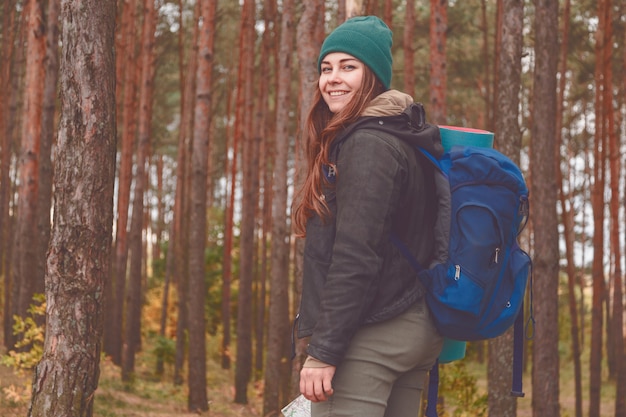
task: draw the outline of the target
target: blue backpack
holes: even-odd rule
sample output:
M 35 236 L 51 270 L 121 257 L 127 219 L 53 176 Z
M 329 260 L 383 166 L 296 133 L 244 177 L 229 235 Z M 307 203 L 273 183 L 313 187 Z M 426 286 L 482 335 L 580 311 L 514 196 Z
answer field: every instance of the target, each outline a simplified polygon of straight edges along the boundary
M 531 258 L 518 245 L 518 235 L 526 224 L 529 213 L 528 189 L 520 170 L 508 157 L 491 148 L 464 146 L 456 146 L 437 160 L 425 150 L 418 148 L 432 163 L 435 168 L 438 209 L 438 215 L 435 232 L 439 253 L 437 263 L 424 268 L 396 236 L 391 239 L 413 266 L 426 290 L 426 300 L 437 328 L 444 337 L 460 341 L 475 341 L 498 337 L 515 323 L 515 333 L 512 395 L 523 396 L 521 380 L 524 327 L 523 303 L 528 279 L 531 274 Z M 436 363 L 431 371 L 427 415 L 431 417 L 436 416 L 438 370 Z

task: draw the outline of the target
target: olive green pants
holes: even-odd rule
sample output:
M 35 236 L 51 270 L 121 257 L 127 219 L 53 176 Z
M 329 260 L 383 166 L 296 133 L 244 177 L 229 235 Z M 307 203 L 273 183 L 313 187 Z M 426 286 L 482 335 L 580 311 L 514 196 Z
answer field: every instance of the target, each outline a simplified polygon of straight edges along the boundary
M 357 332 L 353 339 L 344 359 L 337 369 L 333 381 L 334 394 L 328 401 L 312 404 L 312 417 L 417 417 L 426 376 L 440 353 L 443 339 L 435 329 L 424 301 L 420 300 L 406 312 L 388 321 L 365 326 Z

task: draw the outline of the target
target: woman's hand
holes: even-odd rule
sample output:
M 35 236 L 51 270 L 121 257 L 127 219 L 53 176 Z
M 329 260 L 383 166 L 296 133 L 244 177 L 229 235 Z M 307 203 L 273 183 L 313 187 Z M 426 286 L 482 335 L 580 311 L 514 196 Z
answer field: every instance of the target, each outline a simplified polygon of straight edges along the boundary
M 300 391 L 303 396 L 313 402 L 317 402 L 326 401 L 333 393 L 332 380 L 336 370 L 336 366 L 328 365 L 309 356 L 302 369 L 300 375 Z

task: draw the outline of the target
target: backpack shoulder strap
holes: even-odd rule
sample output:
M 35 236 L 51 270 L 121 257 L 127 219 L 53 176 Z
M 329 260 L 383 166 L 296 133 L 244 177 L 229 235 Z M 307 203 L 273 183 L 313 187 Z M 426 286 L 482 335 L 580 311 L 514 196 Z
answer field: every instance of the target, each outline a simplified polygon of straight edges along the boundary
M 428 269 L 437 264 L 444 263 L 448 260 L 448 253 L 450 233 L 451 211 L 451 197 L 450 186 L 447 174 L 442 167 L 439 160 L 422 147 L 416 146 L 417 151 L 434 167 L 434 177 L 436 208 L 437 214 L 434 229 L 434 243 L 433 254 L 430 264 L 424 266 L 420 265 L 405 244 L 396 236 L 392 236 L 392 241 L 409 261 L 418 273 L 425 269 Z

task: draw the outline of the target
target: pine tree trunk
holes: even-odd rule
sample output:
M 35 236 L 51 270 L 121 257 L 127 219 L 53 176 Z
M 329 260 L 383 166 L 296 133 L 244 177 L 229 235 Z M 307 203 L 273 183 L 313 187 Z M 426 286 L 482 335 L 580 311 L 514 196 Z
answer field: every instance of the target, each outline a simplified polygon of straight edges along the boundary
M 487 15 L 487 0 L 481 0 L 481 29 L 483 33 L 483 38 L 482 51 L 484 70 L 484 96 L 485 108 L 485 128 L 490 131 L 495 130 L 495 125 L 493 116 L 494 106 L 492 106 L 492 94 L 493 88 L 490 76 L 489 34 L 489 23 Z M 496 26 L 499 33 L 501 26 Z
M 393 0 L 384 0 L 383 19 L 388 26 L 389 28 L 393 30 L 392 26 L 393 10 Z
M 21 147 L 18 164 L 19 181 L 15 249 L 16 260 L 13 272 L 13 282 L 17 287 L 17 315 L 25 318 L 39 281 L 43 280 L 43 276 L 38 276 L 37 262 L 39 251 L 37 227 L 38 223 L 39 173 L 42 124 L 42 110 L 45 69 L 44 63 L 45 53 L 45 25 L 43 19 L 43 6 L 41 0 L 29 0 L 24 8 L 27 33 L 26 45 L 26 64 L 24 102 L 24 114 L 22 122 L 22 130 Z
M 498 78 L 499 83 L 496 88 L 498 92 L 496 104 L 495 135 L 499 149 L 519 165 L 521 144 L 521 133 L 519 125 L 519 93 L 521 89 L 521 82 L 523 34 L 523 0 L 503 0 L 503 7 L 504 11 L 501 30 L 500 63 Z M 489 393 L 488 404 L 489 416 L 508 417 L 516 417 L 517 407 L 516 398 L 510 395 L 513 365 L 513 329 L 509 329 L 505 334 L 488 342 L 488 389 Z
M 113 51 L 115 19 L 115 2 L 110 0 L 87 0 L 80 2 L 62 1 L 62 42 L 65 47 L 61 62 L 62 109 L 56 157 L 54 221 L 46 274 L 47 322 L 44 354 L 35 371 L 29 416 L 66 417 L 93 415 L 93 401 L 98 382 L 103 313 L 102 296 L 105 283 L 109 272 L 113 215 L 113 193 L 115 173 L 115 74 Z M 99 65 L 77 65 L 86 62 L 94 62 Z
M 404 72 L 404 92 L 408 94 L 415 99 L 415 76 L 414 57 L 415 53 L 413 43 L 415 27 L 415 0 L 406 0 L 405 21 L 403 36 Z
M 271 201 L 271 171 L 270 154 L 273 150 L 271 138 L 275 135 L 268 134 L 270 130 L 268 121 L 272 115 L 269 99 L 269 92 L 272 85 L 270 80 L 260 84 L 256 96 L 254 124 L 252 132 L 255 136 L 254 141 L 259 144 L 258 159 L 260 163 L 258 179 L 263 181 L 263 190 L 267 190 L 262 197 L 259 223 L 262 227 L 257 251 L 258 257 L 258 267 L 257 282 L 255 288 L 255 297 L 254 314 L 256 319 L 255 324 L 254 352 L 255 378 L 259 378 L 263 373 L 264 362 L 267 296 L 267 280 L 269 273 L 269 244 L 268 239 L 271 221 L 271 208 L 269 201 Z M 275 0 L 263 0 L 263 19 L 266 29 L 263 33 L 261 53 L 258 70 L 258 74 L 268 74 L 272 72 L 270 56 L 273 52 L 272 46 L 276 43 L 277 37 L 276 19 L 277 13 L 277 5 Z M 260 185 L 254 185 L 257 190 L 261 189 Z
M 174 213 L 172 228 L 173 234 L 170 238 L 172 246 L 168 254 L 168 268 L 175 279 L 171 281 L 177 285 L 178 295 L 178 315 L 176 325 L 176 345 L 174 377 L 174 384 L 179 385 L 183 383 L 183 374 L 187 344 L 188 314 L 188 252 L 187 254 L 189 225 L 188 216 L 189 198 L 188 193 L 190 165 L 189 161 L 190 149 L 194 110 L 195 94 L 195 76 L 197 64 L 197 50 L 199 2 L 196 2 L 192 24 L 193 29 L 192 42 L 193 47 L 186 67 L 182 60 L 183 38 L 179 37 L 181 88 L 181 126 L 179 134 L 179 139 L 176 174 L 177 178 Z M 181 17 L 183 13 L 183 2 L 179 1 Z
M 614 374 L 616 381 L 615 416 L 626 416 L 626 367 L 624 347 L 624 332 L 623 328 L 624 320 L 623 284 L 622 267 L 622 252 L 620 246 L 620 208 L 621 204 L 620 191 L 620 183 L 623 179 L 621 172 L 620 142 L 616 132 L 613 93 L 616 86 L 613 85 L 613 72 L 611 63 L 613 55 L 613 35 L 612 0 L 606 0 L 605 17 L 607 24 L 603 32 L 604 38 L 604 45 L 609 45 L 604 49 L 603 60 L 607 63 L 603 79 L 604 83 L 603 91 L 608 141 L 611 197 L 609 202 L 611 225 L 609 231 L 612 255 L 613 298 L 611 320 L 612 345 L 607 349 L 613 354 L 614 362 Z
M 253 238 L 252 233 L 254 226 L 253 212 L 256 205 L 254 197 L 255 191 L 251 189 L 251 145 L 250 141 L 251 130 L 250 125 L 252 113 L 248 106 L 252 104 L 251 86 L 253 82 L 254 62 L 254 26 L 255 0 L 244 0 L 242 12 L 240 39 L 240 55 L 236 107 L 235 134 L 235 142 L 241 140 L 242 154 L 243 185 L 242 190 L 242 210 L 240 248 L 240 269 L 237 318 L 237 345 L 235 379 L 235 402 L 241 404 L 248 404 L 247 390 L 252 370 L 252 274 Z
M 541 278 L 534 281 L 534 310 L 536 321 L 542 325 L 536 327 L 533 348 L 532 403 L 534 415 L 559 417 L 560 413 L 559 399 L 558 304 L 559 264 L 558 231 L 556 209 L 556 186 L 554 168 L 554 163 L 556 104 L 556 76 L 558 60 L 558 3 L 551 0 L 535 0 L 535 61 L 532 106 L 532 129 L 531 170 L 533 174 L 533 180 L 531 184 L 531 208 L 533 215 L 534 244 L 533 275 Z
M 143 14 L 144 18 L 142 32 L 141 63 L 141 74 L 139 86 L 139 106 L 137 162 L 134 185 L 130 232 L 128 239 L 130 255 L 128 293 L 125 318 L 124 342 L 122 353 L 122 380 L 127 381 L 132 379 L 135 367 L 135 353 L 139 350 L 141 333 L 142 277 L 143 240 L 142 235 L 144 220 L 144 193 L 147 187 L 146 166 L 150 145 L 153 95 L 154 65 L 154 49 L 156 18 L 154 0 L 145 0 L 143 6 Z
M 591 194 L 593 217 L 593 252 L 592 269 L 593 285 L 590 350 L 589 365 L 589 417 L 600 417 L 600 395 L 602 375 L 603 323 L 603 304 L 606 298 L 604 268 L 604 206 L 606 151 L 606 136 L 602 88 L 598 87 L 595 91 L 595 117 L 597 121 L 594 136 L 593 157 L 593 182 Z M 602 58 L 605 46 L 602 36 L 596 36 L 595 55 L 596 66 L 594 73 L 594 79 L 597 86 L 603 86 L 604 62 Z M 598 33 L 602 33 L 606 26 L 605 14 L 606 0 L 598 0 Z
M 274 169 L 272 220 L 272 245 L 270 283 L 270 294 L 267 357 L 265 377 L 265 385 L 263 409 L 263 415 L 279 415 L 280 406 L 288 403 L 286 388 L 281 385 L 281 381 L 289 381 L 290 370 L 289 361 L 289 234 L 286 215 L 287 209 L 287 196 L 284 190 L 287 188 L 288 155 L 290 134 L 289 129 L 289 110 L 291 106 L 291 89 L 289 83 L 279 82 L 277 86 L 276 125 L 276 155 Z M 283 1 L 280 47 L 277 72 L 281 74 L 291 74 L 295 30 L 294 13 L 294 0 Z
M 319 75 L 317 69 L 317 60 L 319 51 L 324 38 L 324 20 L 320 17 L 325 15 L 325 6 L 323 0 L 308 1 L 298 24 L 296 40 L 296 49 L 298 54 L 300 89 L 299 93 L 300 103 L 299 126 L 305 126 L 307 116 L 313 103 L 314 92 Z M 304 243 L 304 239 L 297 239 L 294 245 L 294 260 L 293 309 L 292 320 L 295 315 L 300 303 L 302 291 L 302 270 Z M 306 357 L 306 339 L 296 339 L 295 351 L 296 355 L 292 363 L 291 392 L 293 398 L 299 394 L 299 379 L 300 371 Z M 296 176 L 294 182 L 294 189 L 301 189 L 307 169 L 307 163 L 305 155 L 306 145 L 300 133 L 295 144 L 295 158 Z
M 446 120 L 446 91 L 447 87 L 446 52 L 447 8 L 447 4 L 448 0 L 430 0 L 430 75 L 430 83 L 429 87 L 430 97 L 430 105 L 429 118 L 433 124 L 445 124 Z
M 238 144 L 238 138 L 231 134 L 232 130 L 229 125 L 227 129 L 226 140 L 226 148 L 229 149 L 229 138 L 232 138 L 232 157 L 230 161 L 226 157 L 224 176 L 229 179 L 227 182 L 227 200 L 225 206 L 224 235 L 224 239 L 222 263 L 223 267 L 222 280 L 222 296 L 221 307 L 223 332 L 222 339 L 222 346 L 221 365 L 222 369 L 231 369 L 231 301 L 232 261 L 233 237 L 233 224 L 235 197 L 237 170 Z M 226 106 L 226 114 L 232 115 L 232 108 L 233 94 L 228 94 Z
M 58 48 L 59 28 L 58 22 L 60 10 L 60 0 L 49 0 L 47 11 L 45 73 L 42 110 L 42 124 L 39 171 L 40 184 L 37 207 L 38 212 L 37 239 L 38 246 L 37 265 L 37 277 L 43 277 L 45 273 L 46 255 L 50 237 L 51 221 L 50 217 L 52 200 L 52 187 L 53 169 L 51 157 L 53 143 L 55 136 L 55 122 L 57 91 L 59 46 Z M 41 294 L 45 292 L 43 279 L 36 281 L 35 292 Z
M 568 303 L 570 319 L 571 356 L 574 368 L 575 403 L 575 417 L 582 417 L 582 375 L 579 315 L 576 296 L 576 268 L 574 258 L 574 237 L 571 233 L 574 229 L 574 214 L 572 209 L 574 202 L 571 195 L 566 195 L 563 172 L 561 166 L 562 162 L 561 149 L 570 149 L 563 142 L 562 128 L 563 122 L 567 73 L 567 52 L 569 41 L 570 14 L 570 0 L 566 0 L 562 14 L 563 25 L 560 49 L 559 86 L 557 104 L 555 163 L 556 181 L 559 188 L 559 198 L 563 227 L 563 239 L 565 243 L 567 264 L 566 269 L 568 284 Z M 570 156 L 566 154 L 565 159 L 565 164 L 569 165 Z
M 157 190 L 157 196 L 158 200 L 157 207 L 157 211 L 156 240 L 153 247 L 153 262 L 161 262 L 162 255 L 161 246 L 165 223 L 164 216 L 164 197 L 163 184 L 164 172 L 163 174 L 164 163 L 162 155 L 158 155 L 156 164 Z M 164 274 L 163 292 L 162 297 L 160 322 L 159 327 L 159 335 L 164 341 L 167 336 L 166 332 L 168 317 L 170 297 L 170 293 L 171 275 L 168 270 L 166 262 Z M 164 364 L 165 360 L 163 350 L 158 350 L 156 356 L 156 365 L 155 372 L 157 376 L 162 376 L 164 372 Z
M 14 50 L 16 19 L 16 13 L 14 0 L 4 1 L 4 7 L 2 25 L 2 43 L 0 59 L 5 64 L 0 67 L 0 90 L 4 92 L 0 97 L 0 149 L 1 153 L 0 160 L 0 273 L 4 278 L 3 283 L 4 287 L 3 306 L 3 339 L 6 347 L 12 346 L 14 342 L 11 308 L 13 303 L 11 297 L 12 277 L 10 272 L 11 246 L 12 239 L 9 232 L 11 217 L 9 208 L 11 187 L 10 170 L 12 153 L 11 148 L 14 138 L 14 119 L 10 117 L 11 102 L 16 92 L 12 88 L 11 80 L 14 63 Z
M 189 244 L 189 285 L 193 290 L 189 292 L 189 325 L 188 408 L 190 412 L 208 411 L 206 368 L 205 279 L 205 252 L 207 237 L 207 185 L 210 129 L 210 116 L 212 112 L 212 67 L 214 58 L 215 24 L 217 2 L 213 0 L 201 0 L 200 5 L 200 18 L 203 25 L 199 28 L 195 99 L 195 110 L 191 162 L 191 208 Z
M 129 0 L 128 3 L 124 2 L 124 11 L 122 16 L 128 15 L 127 26 L 121 29 L 125 37 L 124 45 L 125 63 L 123 81 L 123 89 L 121 149 L 118 179 L 117 212 L 117 221 L 115 231 L 115 252 L 113 260 L 113 267 L 112 284 L 114 288 L 111 310 L 111 325 L 105 344 L 106 352 L 111 356 L 114 363 L 120 365 L 122 360 L 123 320 L 125 308 L 125 296 L 128 253 L 128 223 L 132 174 L 132 159 L 136 130 L 136 99 L 137 83 L 136 48 L 135 33 L 137 0 Z

